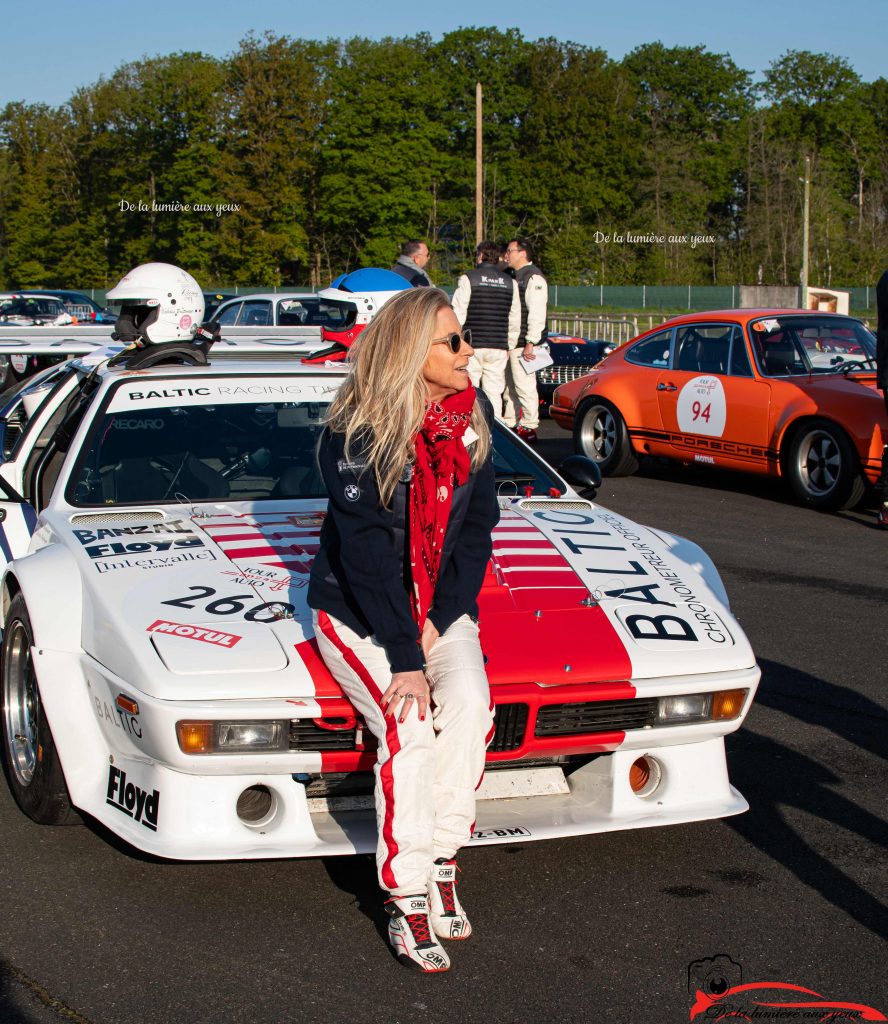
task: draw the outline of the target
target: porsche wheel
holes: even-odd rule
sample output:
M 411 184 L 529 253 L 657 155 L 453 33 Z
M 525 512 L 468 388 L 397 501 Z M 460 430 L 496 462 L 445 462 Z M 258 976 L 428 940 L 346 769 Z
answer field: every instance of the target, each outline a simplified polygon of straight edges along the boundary
M 19 594 L 12 601 L 7 615 L 2 648 L 3 760 L 8 781 L 14 797 L 23 812 L 39 824 L 56 825 L 78 822 L 79 817 L 72 807 L 54 741 L 42 707 L 38 683 L 32 659 L 33 633 L 24 598 Z
M 576 451 L 597 463 L 603 476 L 623 476 L 633 474 L 638 467 L 638 460 L 631 444 L 625 422 L 617 409 L 609 403 L 601 399 L 594 399 L 583 407 L 574 429 L 574 446 Z
M 858 459 L 849 438 L 839 427 L 825 420 L 812 420 L 797 430 L 790 441 L 785 462 L 785 469 L 794 494 L 806 506 L 821 510 L 837 510 L 851 507 L 860 502 L 865 490 L 865 484 L 859 469 Z

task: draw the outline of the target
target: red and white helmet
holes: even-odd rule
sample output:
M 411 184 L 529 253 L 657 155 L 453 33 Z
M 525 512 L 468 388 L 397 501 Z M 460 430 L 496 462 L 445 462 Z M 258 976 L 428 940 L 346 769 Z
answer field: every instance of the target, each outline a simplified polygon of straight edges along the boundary
M 114 338 L 128 343 L 139 342 L 161 343 L 191 341 L 203 320 L 205 304 L 201 288 L 192 276 L 180 268 L 166 263 L 152 262 L 138 266 L 127 273 L 107 295 L 108 302 L 122 307 L 115 325 Z
M 320 334 L 328 346 L 301 360 L 306 363 L 320 363 L 345 359 L 352 344 L 388 300 L 403 290 L 410 290 L 411 286 L 403 277 L 390 271 L 378 268 L 364 268 L 339 276 L 332 282 L 330 287 L 317 293 L 328 306 L 337 307 L 343 312 L 337 327 L 323 326 Z

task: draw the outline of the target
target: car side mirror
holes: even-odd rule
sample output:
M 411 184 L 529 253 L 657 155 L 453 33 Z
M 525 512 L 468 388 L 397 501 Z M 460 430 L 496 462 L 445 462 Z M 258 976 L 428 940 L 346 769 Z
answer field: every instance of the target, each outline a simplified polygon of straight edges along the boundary
M 586 456 L 578 455 L 571 455 L 562 462 L 558 468 L 561 475 L 583 498 L 591 499 L 595 497 L 602 482 L 601 470 L 596 462 Z

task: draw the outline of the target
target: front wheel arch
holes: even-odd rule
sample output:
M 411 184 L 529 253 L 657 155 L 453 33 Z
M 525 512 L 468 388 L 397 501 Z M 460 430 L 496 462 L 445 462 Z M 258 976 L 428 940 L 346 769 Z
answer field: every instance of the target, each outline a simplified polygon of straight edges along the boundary
M 853 442 L 845 429 L 835 421 L 822 417 L 808 417 L 793 422 L 785 430 L 779 447 L 781 472 L 798 501 L 809 508 L 825 511 L 836 511 L 853 507 L 858 504 L 864 495 L 866 486 L 861 470 L 859 457 Z

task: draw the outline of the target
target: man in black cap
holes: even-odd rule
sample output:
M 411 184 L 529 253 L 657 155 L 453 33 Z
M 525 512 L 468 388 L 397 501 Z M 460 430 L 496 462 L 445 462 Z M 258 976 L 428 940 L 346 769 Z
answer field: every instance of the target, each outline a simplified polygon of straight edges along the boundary
M 888 413 L 888 269 L 882 275 L 876 287 L 877 309 L 877 387 L 882 390 Z M 888 530 L 888 438 L 883 438 L 883 446 L 881 473 L 876 482 L 875 488 L 879 503 L 877 518 L 878 525 Z

